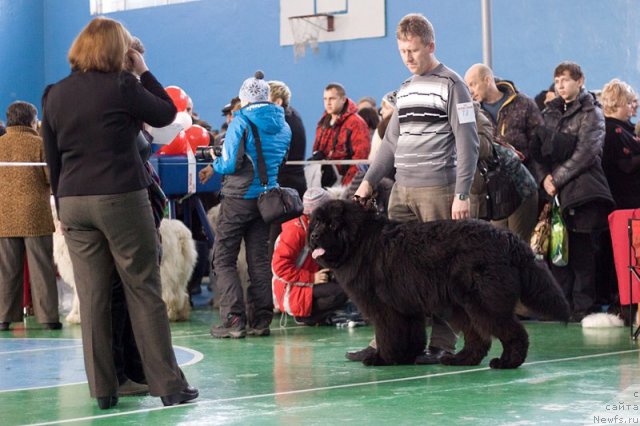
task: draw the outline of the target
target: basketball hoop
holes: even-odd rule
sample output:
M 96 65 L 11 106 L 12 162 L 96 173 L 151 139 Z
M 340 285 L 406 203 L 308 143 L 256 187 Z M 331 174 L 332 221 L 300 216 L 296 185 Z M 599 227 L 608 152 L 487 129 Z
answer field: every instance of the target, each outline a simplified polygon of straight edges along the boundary
M 314 53 L 318 53 L 318 38 L 321 31 L 330 32 L 334 32 L 334 16 L 327 14 L 316 14 L 314 15 L 306 15 L 289 17 L 289 22 L 294 42 L 294 57 L 297 63 L 298 58 L 305 56 L 306 48 L 310 47 Z

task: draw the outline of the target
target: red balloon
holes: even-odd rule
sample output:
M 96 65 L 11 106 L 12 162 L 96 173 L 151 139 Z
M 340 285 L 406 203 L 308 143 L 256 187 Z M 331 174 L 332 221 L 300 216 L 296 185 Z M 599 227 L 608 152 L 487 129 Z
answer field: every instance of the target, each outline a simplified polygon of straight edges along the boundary
M 194 154 L 197 146 L 208 146 L 210 142 L 210 135 L 206 129 L 199 125 L 193 125 L 188 129 L 186 130 L 186 134 L 188 142 L 191 147 Z
M 186 154 L 189 145 L 187 137 L 185 131 L 180 131 L 173 141 L 168 144 L 163 146 L 158 152 L 159 154 L 172 155 L 182 155 Z
M 188 101 L 188 96 L 184 90 L 177 86 L 169 86 L 165 88 L 165 90 L 171 98 L 179 113 L 180 112 L 185 111 L 187 107 Z

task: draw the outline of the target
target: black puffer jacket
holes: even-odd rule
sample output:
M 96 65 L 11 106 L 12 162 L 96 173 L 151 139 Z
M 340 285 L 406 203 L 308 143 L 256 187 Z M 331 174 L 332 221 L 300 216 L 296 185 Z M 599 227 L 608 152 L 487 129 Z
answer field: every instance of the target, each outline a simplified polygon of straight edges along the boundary
M 537 180 L 541 183 L 546 175 L 551 174 L 559 195 L 563 216 L 567 220 L 571 228 L 577 231 L 585 231 L 606 226 L 606 214 L 612 209 L 614 204 L 608 184 L 601 165 L 602 146 L 604 141 L 605 125 L 602 112 L 595 102 L 591 94 L 583 89 L 575 101 L 569 104 L 566 111 L 564 100 L 560 97 L 550 102 L 543 112 L 546 127 L 553 131 L 546 134 L 561 133 L 576 136 L 575 148 L 569 158 L 550 164 L 535 163 Z
M 511 145 L 524 155 L 524 162 L 529 168 L 530 158 L 529 145 L 534 136 L 534 132 L 537 127 L 544 124 L 543 119 L 534 101 L 522 93 L 518 93 L 512 83 L 505 80 L 496 82 L 497 89 L 508 97 L 497 114 L 497 122 L 493 123 L 495 127 L 495 135 L 497 140 Z

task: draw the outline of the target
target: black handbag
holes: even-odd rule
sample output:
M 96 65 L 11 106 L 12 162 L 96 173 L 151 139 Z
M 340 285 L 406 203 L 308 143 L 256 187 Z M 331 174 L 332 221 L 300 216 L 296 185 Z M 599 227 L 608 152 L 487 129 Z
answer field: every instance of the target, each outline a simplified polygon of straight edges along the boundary
M 483 161 L 479 162 L 480 172 L 484 179 L 486 184 L 487 215 L 490 220 L 501 220 L 506 218 L 512 214 L 521 204 L 523 200 L 517 189 L 514 179 L 501 164 L 501 158 L 493 146 L 493 157 L 487 161 Z
M 277 187 L 270 189 L 266 189 L 268 184 L 268 178 L 266 169 L 266 165 L 263 154 L 260 136 L 257 127 L 250 121 L 248 120 L 255 142 L 258 160 L 258 171 L 261 183 L 266 190 L 258 196 L 257 205 L 264 222 L 268 224 L 275 223 L 281 223 L 300 216 L 303 212 L 303 204 L 298 193 L 295 189 L 284 187 Z

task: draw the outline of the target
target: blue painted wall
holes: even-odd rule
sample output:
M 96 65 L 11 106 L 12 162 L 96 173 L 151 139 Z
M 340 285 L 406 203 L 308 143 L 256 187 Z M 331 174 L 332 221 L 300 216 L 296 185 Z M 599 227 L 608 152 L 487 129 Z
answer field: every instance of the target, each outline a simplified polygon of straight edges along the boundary
M 0 65 L 0 119 L 4 121 L 6 108 L 12 102 L 18 100 L 24 100 L 39 106 L 40 102 L 40 97 L 38 93 L 44 85 L 44 69 L 43 62 L 44 58 L 43 33 L 43 0 L 13 0 L 9 1 L 1 0 L 0 5 L 0 57 L 2 61 Z
M 356 99 L 365 95 L 372 95 L 379 99 L 384 93 L 397 87 L 408 74 L 398 55 L 395 37 L 395 25 L 405 13 L 419 11 L 429 17 L 435 26 L 438 58 L 462 75 L 471 64 L 482 61 L 481 21 L 480 0 L 387 0 L 386 37 L 320 44 L 320 52 L 316 55 L 309 53 L 295 64 L 292 48 L 279 46 L 279 0 L 202 0 L 196 2 L 110 14 L 143 40 L 147 49 L 146 60 L 163 85 L 181 85 L 194 100 L 196 111 L 215 126 L 221 125 L 220 108 L 236 95 L 241 82 L 257 69 L 264 69 L 267 79 L 279 79 L 288 83 L 293 91 L 293 104 L 302 114 L 310 139 L 322 109 L 322 89 L 330 81 L 340 81 L 345 85 L 349 96 Z M 514 81 L 522 91 L 532 96 L 551 82 L 553 69 L 561 60 L 573 60 L 583 65 L 589 89 L 600 88 L 613 77 L 620 77 L 640 90 L 640 8 L 637 0 L 493 0 L 494 69 L 496 74 Z M 16 98 L 38 102 L 44 85 L 58 80 L 68 73 L 66 53 L 74 37 L 89 20 L 89 0 L 0 0 L 0 44 L 3 60 L 0 70 L 0 109 Z

